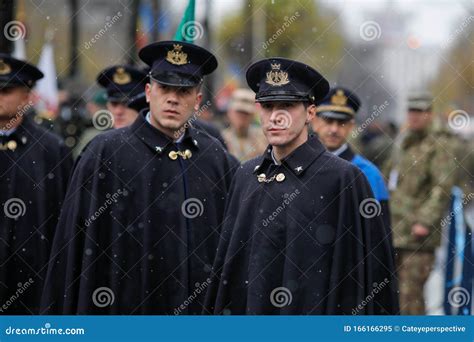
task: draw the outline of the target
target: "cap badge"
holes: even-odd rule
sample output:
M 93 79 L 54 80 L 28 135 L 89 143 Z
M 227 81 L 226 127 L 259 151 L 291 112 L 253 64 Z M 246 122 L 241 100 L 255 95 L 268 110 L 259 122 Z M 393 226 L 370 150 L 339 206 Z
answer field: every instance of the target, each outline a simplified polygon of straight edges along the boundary
M 116 69 L 116 71 L 113 76 L 113 82 L 119 85 L 122 85 L 127 84 L 131 82 L 131 76 L 128 72 L 127 73 L 123 67 L 120 67 Z
M 281 86 L 289 83 L 290 82 L 288 78 L 288 73 L 281 70 L 280 71 L 281 64 L 271 64 L 271 66 L 272 70 L 266 73 L 266 83 L 271 85 L 274 86 Z
M 10 73 L 11 72 L 11 68 L 10 65 L 4 62 L 3 59 L 0 59 L 0 75 L 5 75 Z
M 347 103 L 347 98 L 342 90 L 337 90 L 335 94 L 331 97 L 331 100 L 332 104 L 340 106 L 345 106 Z
M 167 55 L 166 60 L 172 64 L 177 65 L 182 65 L 188 63 L 187 58 L 187 54 L 182 51 L 182 45 L 178 44 L 173 44 L 173 50 L 169 51 L 168 51 Z

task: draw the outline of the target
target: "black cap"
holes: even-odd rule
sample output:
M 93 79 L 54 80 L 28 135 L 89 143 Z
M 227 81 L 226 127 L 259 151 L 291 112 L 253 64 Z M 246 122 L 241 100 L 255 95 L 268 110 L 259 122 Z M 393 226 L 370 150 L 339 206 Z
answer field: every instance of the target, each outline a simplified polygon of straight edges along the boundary
M 146 96 L 145 92 L 143 92 L 135 96 L 128 101 L 127 106 L 128 107 L 137 111 L 138 112 L 139 112 L 144 109 L 149 107 L 149 105 L 146 100 Z
M 316 112 L 318 116 L 325 118 L 329 118 L 339 120 L 348 120 L 353 119 L 359 108 L 361 104 L 359 97 L 353 92 L 345 88 L 341 87 L 335 87 L 330 90 L 328 94 L 319 104 Z
M 313 68 L 303 63 L 283 58 L 276 57 L 262 60 L 255 63 L 250 66 L 246 73 L 247 82 L 250 87 L 256 94 L 256 102 L 285 101 L 298 101 L 314 103 L 323 98 L 327 93 L 329 89 L 329 85 L 326 79 Z
M 19 87 L 27 87 L 31 88 L 35 85 L 36 81 L 40 79 L 44 76 L 42 72 L 37 68 L 33 65 L 21 60 L 16 59 L 9 55 L 4 53 L 0 53 L 0 89 L 6 88 Z
M 146 73 L 139 69 L 128 65 L 116 65 L 105 69 L 98 75 L 97 82 L 106 89 L 108 101 L 114 101 L 126 103 L 133 97 L 144 91 L 145 85 L 147 81 L 147 77 Z
M 139 56 L 145 63 L 151 67 L 150 74 L 153 79 L 161 84 L 179 87 L 193 87 L 202 82 L 203 76 L 211 73 L 216 69 L 218 64 L 217 60 L 213 54 L 205 49 L 196 45 L 190 43 L 178 41 L 163 41 L 161 42 L 153 43 L 143 48 L 139 51 Z

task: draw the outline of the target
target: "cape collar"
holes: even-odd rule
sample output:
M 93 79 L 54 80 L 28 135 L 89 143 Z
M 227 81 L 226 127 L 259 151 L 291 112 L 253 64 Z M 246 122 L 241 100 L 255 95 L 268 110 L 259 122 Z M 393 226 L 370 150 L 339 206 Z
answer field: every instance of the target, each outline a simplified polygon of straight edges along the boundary
M 178 143 L 171 138 L 152 125 L 145 119 L 149 109 L 144 109 L 139 114 L 137 118 L 131 127 L 133 133 L 148 146 L 158 153 L 162 153 L 166 148 L 168 146 L 174 144 L 183 144 L 183 146 L 192 146 L 197 149 L 199 149 L 199 132 L 190 125 L 186 126 L 184 135 Z
M 326 150 L 317 137 L 310 135 L 307 141 L 296 149 L 281 161 L 281 165 L 287 169 L 291 170 L 294 174 L 298 176 L 302 174 L 320 155 L 326 151 Z M 253 172 L 254 174 L 259 173 L 267 169 L 269 165 L 274 164 L 274 162 L 271 154 L 272 148 L 270 144 L 262 156 L 258 157 L 258 163 Z

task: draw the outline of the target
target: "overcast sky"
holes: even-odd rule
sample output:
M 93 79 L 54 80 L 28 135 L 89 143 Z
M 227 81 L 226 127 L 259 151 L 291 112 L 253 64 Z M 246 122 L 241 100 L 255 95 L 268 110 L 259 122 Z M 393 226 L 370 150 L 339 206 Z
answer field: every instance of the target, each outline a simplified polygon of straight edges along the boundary
M 394 10 L 398 10 L 408 15 L 408 19 L 406 29 L 409 34 L 415 36 L 424 44 L 429 45 L 436 45 L 443 44 L 463 21 L 467 19 L 470 15 L 468 11 L 469 7 L 474 8 L 474 2 L 470 0 L 348 0 L 344 1 L 334 0 L 327 0 L 318 2 L 329 8 L 334 9 L 343 16 L 341 22 L 347 33 L 358 32 L 358 28 L 364 21 L 373 20 L 376 13 L 384 12 L 387 9 Z M 226 14 L 237 10 L 241 8 L 243 1 L 229 0 L 213 0 L 213 7 L 216 14 L 213 18 L 216 23 Z M 182 0 L 179 7 L 183 9 L 188 0 Z M 198 7 L 207 0 L 197 0 L 197 8 Z M 469 23 L 474 26 L 474 19 Z M 288 0 L 272 0 L 275 2 Z

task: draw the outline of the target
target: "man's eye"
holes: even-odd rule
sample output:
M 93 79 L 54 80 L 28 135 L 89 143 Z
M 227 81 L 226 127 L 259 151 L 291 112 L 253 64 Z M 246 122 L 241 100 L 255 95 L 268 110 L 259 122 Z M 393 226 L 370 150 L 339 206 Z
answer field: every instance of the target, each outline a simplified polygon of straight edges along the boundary
M 8 95 L 8 94 L 12 93 L 12 88 L 3 88 L 5 89 L 0 89 L 0 94 Z
M 187 88 L 181 88 L 179 91 L 180 94 L 187 95 L 191 93 L 191 90 Z

